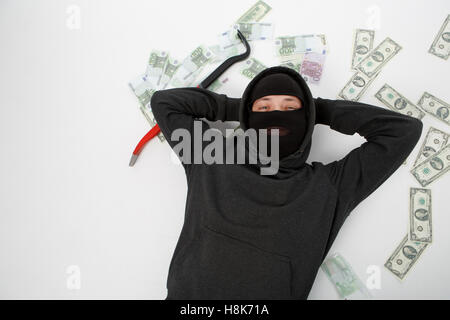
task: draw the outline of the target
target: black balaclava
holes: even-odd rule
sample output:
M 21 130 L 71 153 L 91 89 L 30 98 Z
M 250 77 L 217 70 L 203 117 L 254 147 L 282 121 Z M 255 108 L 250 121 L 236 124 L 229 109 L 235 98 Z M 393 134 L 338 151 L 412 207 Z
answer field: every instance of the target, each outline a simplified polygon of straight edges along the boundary
M 257 146 L 259 151 L 259 140 L 258 129 L 265 129 L 271 126 L 278 126 L 288 129 L 287 135 L 283 133 L 284 130 L 280 129 L 279 134 L 279 159 L 283 158 L 299 149 L 307 130 L 306 102 L 304 93 L 299 84 L 290 76 L 284 73 L 275 73 L 266 76 L 258 81 L 252 89 L 248 105 L 249 110 L 248 127 L 257 130 Z M 303 106 L 299 109 L 286 111 L 268 111 L 257 112 L 252 110 L 253 103 L 258 99 L 268 95 L 288 95 L 295 96 L 301 100 Z M 270 136 L 267 136 L 267 155 L 271 155 L 271 141 Z

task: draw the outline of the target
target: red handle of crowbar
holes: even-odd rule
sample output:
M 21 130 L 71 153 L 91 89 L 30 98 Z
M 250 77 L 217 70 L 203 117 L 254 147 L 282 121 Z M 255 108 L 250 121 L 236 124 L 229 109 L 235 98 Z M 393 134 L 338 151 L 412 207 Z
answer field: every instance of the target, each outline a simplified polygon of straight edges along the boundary
M 139 142 L 136 146 L 132 154 L 129 164 L 129 166 L 133 166 L 135 163 L 140 153 L 146 144 L 158 134 L 160 133 L 160 129 L 157 123 Z M 196 86 L 200 88 L 200 85 Z

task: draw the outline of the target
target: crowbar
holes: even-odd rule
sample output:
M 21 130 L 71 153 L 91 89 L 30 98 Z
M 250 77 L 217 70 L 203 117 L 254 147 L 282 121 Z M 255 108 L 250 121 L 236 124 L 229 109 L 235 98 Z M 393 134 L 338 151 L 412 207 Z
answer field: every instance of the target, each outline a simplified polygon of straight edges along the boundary
M 245 60 L 250 54 L 251 49 L 246 39 L 239 29 L 237 29 L 237 33 L 240 39 L 244 44 L 246 48 L 245 52 L 239 55 L 233 56 L 226 60 L 220 65 L 207 77 L 196 87 L 206 89 L 233 64 L 239 61 Z M 144 147 L 151 139 L 157 135 L 161 131 L 157 123 L 139 142 L 135 148 L 130 159 L 129 166 L 134 166 L 135 163 L 140 153 Z

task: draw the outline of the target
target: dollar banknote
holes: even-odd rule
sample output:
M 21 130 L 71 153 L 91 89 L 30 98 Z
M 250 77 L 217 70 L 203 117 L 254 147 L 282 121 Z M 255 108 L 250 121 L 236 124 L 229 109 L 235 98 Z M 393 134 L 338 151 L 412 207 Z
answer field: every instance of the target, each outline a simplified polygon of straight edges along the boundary
M 315 84 L 319 84 L 323 71 L 326 54 L 324 53 L 310 52 L 306 52 L 300 68 L 300 73 L 306 82 Z
M 271 9 L 271 8 L 268 4 L 263 1 L 257 1 L 254 5 L 245 12 L 236 22 L 238 23 L 257 22 L 261 20 Z
M 388 37 L 384 40 L 364 58 L 362 59 L 356 67 L 356 69 L 364 74 L 368 77 L 371 77 L 378 73 L 381 69 L 389 61 L 403 48 L 394 41 Z
M 434 55 L 443 59 L 447 60 L 450 54 L 450 13 L 446 18 L 435 38 L 428 52 Z
M 429 156 L 426 160 L 422 162 L 417 165 L 412 169 L 410 171 L 423 188 L 424 187 L 435 181 L 449 171 L 450 167 L 450 145 L 449 143 L 437 152 Z
M 331 282 L 332 282 L 340 297 L 347 300 L 356 299 L 370 299 L 371 295 L 368 290 L 348 263 L 340 254 L 336 253 L 325 259 L 323 263 L 322 262 L 321 268 Z
M 393 273 L 398 279 L 403 280 L 414 264 L 416 263 L 423 252 L 428 245 L 427 243 L 409 240 L 408 234 L 406 234 L 400 243 L 388 259 L 384 265 L 387 269 Z
M 413 241 L 423 242 L 428 243 L 432 243 L 432 207 L 431 190 L 422 188 L 410 188 L 409 222 L 409 239 Z
M 437 152 L 449 142 L 449 134 L 433 127 L 430 127 L 426 135 L 413 165 L 413 167 L 427 159 L 433 154 Z
M 141 106 L 145 106 L 146 105 L 150 102 L 152 95 L 156 90 L 156 88 L 153 83 L 151 83 L 148 79 L 148 77 L 145 73 L 138 76 L 131 80 L 128 84 L 131 89 L 137 98 Z
M 351 69 L 355 69 L 356 65 L 358 65 L 361 60 L 366 57 L 369 52 L 373 49 L 373 47 L 375 32 L 374 30 L 360 29 L 355 29 L 353 39 L 353 45 L 352 58 Z
M 194 83 L 194 82 L 203 69 L 209 62 L 213 57 L 213 52 L 203 45 L 200 45 L 191 52 L 183 61 L 173 76 L 169 84 L 172 87 L 187 87 Z
M 130 81 L 128 84 L 131 89 L 137 98 L 140 104 L 140 109 L 143 114 L 152 127 L 156 125 L 156 121 L 152 112 L 150 104 L 151 98 L 156 89 L 152 83 L 148 80 L 148 76 L 144 73 Z M 159 131 L 158 136 L 161 142 L 165 141 L 165 138 L 161 131 L 160 133 Z
M 154 84 L 155 87 L 159 87 L 161 78 L 169 55 L 167 51 L 156 50 L 152 50 L 149 58 L 146 70 L 146 74 L 150 82 Z
M 167 86 L 180 65 L 180 60 L 177 59 L 173 57 L 169 56 L 160 79 L 158 89 L 166 89 Z
M 258 73 L 267 68 L 263 63 L 258 60 L 254 58 L 250 58 L 246 60 L 241 68 L 240 73 L 244 76 L 250 79 L 253 79 Z
M 376 78 L 380 71 L 371 77 L 369 77 L 360 71 L 356 71 L 344 87 L 338 94 L 338 98 L 344 99 L 345 100 L 358 101 L 370 85 Z
M 450 126 L 450 104 L 439 99 L 428 92 L 424 92 L 417 105 L 426 112 L 436 118 L 440 120 Z
M 280 37 L 276 37 L 274 41 L 274 45 L 275 55 L 277 57 L 290 55 L 298 53 L 314 52 L 321 53 L 326 53 L 327 49 L 327 44 L 325 35 L 321 34 L 308 34 L 306 35 L 286 36 Z
M 375 97 L 392 110 L 415 118 L 422 119 L 425 115 L 425 113 L 410 101 L 390 86 L 388 84 L 384 84 L 382 88 L 375 94 Z

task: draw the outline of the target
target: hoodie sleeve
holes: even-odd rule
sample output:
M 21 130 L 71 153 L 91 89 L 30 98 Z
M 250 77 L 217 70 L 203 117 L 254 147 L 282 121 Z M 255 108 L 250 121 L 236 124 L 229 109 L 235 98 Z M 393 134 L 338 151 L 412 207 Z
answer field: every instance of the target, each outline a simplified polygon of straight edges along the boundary
M 335 228 L 339 228 L 345 219 L 354 208 L 374 191 L 398 169 L 414 148 L 421 136 L 423 124 L 420 120 L 394 111 L 363 103 L 345 100 L 334 100 L 318 98 L 314 99 L 316 107 L 316 123 L 327 125 L 332 129 L 347 135 L 352 135 L 356 132 L 367 140 L 360 146 L 354 149 L 341 159 L 332 162 L 325 165 L 326 172 L 338 193 L 338 202 L 334 219 L 336 224 Z
M 150 103 L 153 114 L 161 131 L 172 148 L 179 143 L 176 141 L 171 141 L 171 133 L 178 128 L 183 128 L 188 130 L 193 138 L 194 126 L 194 120 L 197 118 L 205 118 L 211 121 L 239 121 L 239 107 L 241 99 L 228 97 L 224 94 L 219 94 L 206 89 L 194 87 L 183 87 L 179 88 L 175 88 L 155 91 L 152 96 Z M 209 128 L 209 124 L 202 120 L 202 132 Z M 186 171 L 190 166 L 189 164 L 181 162 Z M 193 160 L 193 151 L 191 155 Z

